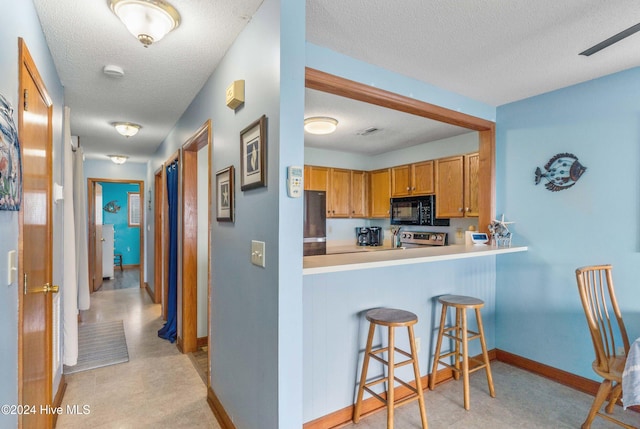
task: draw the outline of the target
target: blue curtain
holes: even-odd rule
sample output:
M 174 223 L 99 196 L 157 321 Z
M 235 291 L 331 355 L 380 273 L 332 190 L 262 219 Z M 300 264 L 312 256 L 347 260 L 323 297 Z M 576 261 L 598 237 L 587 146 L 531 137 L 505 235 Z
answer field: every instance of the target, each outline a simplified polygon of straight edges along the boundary
M 178 231 L 177 227 L 178 211 L 178 163 L 174 162 L 166 168 L 167 185 L 168 205 L 169 235 L 169 265 L 168 292 L 167 315 L 167 321 L 163 327 L 158 331 L 158 336 L 173 343 L 176 339 L 177 333 L 177 267 L 177 235 Z

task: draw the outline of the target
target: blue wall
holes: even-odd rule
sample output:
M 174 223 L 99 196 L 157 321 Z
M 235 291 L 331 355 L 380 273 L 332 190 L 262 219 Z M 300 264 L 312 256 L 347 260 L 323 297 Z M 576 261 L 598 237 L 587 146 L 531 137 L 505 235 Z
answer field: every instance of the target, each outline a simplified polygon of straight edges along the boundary
M 122 261 L 123 265 L 139 265 L 140 261 L 140 227 L 130 227 L 128 221 L 128 193 L 134 192 L 139 194 L 139 185 L 135 184 L 101 182 L 103 194 L 103 207 L 111 201 L 116 201 L 121 209 L 116 213 L 111 213 L 103 210 L 103 224 L 114 224 L 114 254 L 122 254 Z M 141 197 L 142 209 L 144 212 L 146 205 L 143 194 Z
M 63 89 L 41 30 L 39 21 L 31 0 L 30 1 L 4 2 L 0 20 L 0 91 L 15 108 L 14 119 L 17 126 L 18 78 L 18 37 L 23 37 L 43 79 L 54 105 L 53 112 L 53 179 L 58 183 L 62 184 L 62 135 Z M 18 324 L 18 299 L 17 282 L 7 286 L 7 251 L 18 250 L 18 213 L 0 211 L 0 277 L 3 281 L 0 285 L 0 344 L 0 381 L 0 404 L 18 404 L 17 379 L 17 364 L 18 346 L 17 342 Z M 63 286 L 62 213 L 62 204 L 53 206 L 54 237 L 53 258 L 53 283 Z M 17 427 L 17 416 L 0 415 L 0 427 L 5 428 Z M 56 371 L 53 387 L 55 392 L 59 383 L 60 371 Z M 57 305 L 60 299 L 54 301 Z
M 640 196 L 640 69 L 637 68 L 499 107 L 497 129 L 497 213 L 506 213 L 506 219 L 516 221 L 511 231 L 529 245 L 529 251 L 497 262 L 497 347 L 542 363 L 590 378 L 597 379 L 591 368 L 593 350 L 577 291 L 575 269 L 581 266 L 604 263 L 613 263 L 616 291 L 631 340 L 640 335 L 640 293 L 638 288 Z M 575 154 L 588 169 L 574 187 L 560 192 L 550 192 L 541 185 L 534 186 L 535 167 L 543 167 L 552 156 L 563 151 Z
M 211 258 L 211 386 L 238 428 L 299 428 L 302 424 L 302 201 L 286 197 L 286 165 L 303 165 L 304 57 L 304 3 L 297 0 L 265 0 L 154 156 L 147 174 L 147 185 L 153 184 L 153 173 L 210 118 L 212 123 L 212 172 L 218 171 L 230 165 L 235 166 L 235 223 L 212 221 Z M 240 189 L 239 135 L 240 131 L 264 114 L 268 118 L 267 187 L 246 191 Z M 245 104 L 234 111 L 225 106 L 225 90 L 232 81 L 245 79 Z M 266 242 L 266 269 L 250 264 L 251 239 Z M 149 273 L 154 260 L 149 259 Z

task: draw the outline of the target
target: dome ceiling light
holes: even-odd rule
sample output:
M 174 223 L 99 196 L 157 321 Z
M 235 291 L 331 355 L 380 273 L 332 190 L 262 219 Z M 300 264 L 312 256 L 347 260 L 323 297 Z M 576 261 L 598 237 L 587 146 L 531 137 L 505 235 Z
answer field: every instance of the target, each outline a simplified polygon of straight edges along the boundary
M 114 163 L 119 165 L 123 164 L 127 161 L 128 157 L 129 156 L 123 155 L 117 155 L 113 154 L 111 155 L 107 155 Z
M 328 117 L 309 117 L 304 120 L 304 127 L 305 131 L 312 134 L 321 135 L 333 133 L 337 128 L 338 121 L 336 119 Z
M 125 25 L 130 32 L 146 47 L 160 40 L 167 34 L 179 26 L 181 18 L 179 12 L 170 4 L 163 0 L 107 0 L 110 7 L 114 13 Z
M 120 134 L 128 138 L 133 136 L 137 134 L 142 127 L 141 125 L 129 122 L 113 122 L 112 124 L 118 132 Z

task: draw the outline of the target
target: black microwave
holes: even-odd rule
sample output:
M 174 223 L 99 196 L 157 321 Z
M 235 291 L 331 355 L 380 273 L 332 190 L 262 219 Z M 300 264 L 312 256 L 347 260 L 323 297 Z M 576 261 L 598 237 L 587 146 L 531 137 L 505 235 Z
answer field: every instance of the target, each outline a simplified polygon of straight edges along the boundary
M 436 219 L 435 214 L 436 200 L 434 195 L 411 197 L 397 198 L 390 199 L 390 221 L 391 225 L 409 225 L 432 226 L 450 226 L 450 219 Z

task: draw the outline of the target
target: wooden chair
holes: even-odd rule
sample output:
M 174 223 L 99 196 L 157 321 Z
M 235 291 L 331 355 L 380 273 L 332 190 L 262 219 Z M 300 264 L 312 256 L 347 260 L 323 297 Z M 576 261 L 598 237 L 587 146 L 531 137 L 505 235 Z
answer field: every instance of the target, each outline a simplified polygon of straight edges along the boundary
M 622 376 L 630 346 L 625 326 L 616 300 L 612 277 L 612 265 L 598 265 L 579 268 L 575 271 L 581 300 L 594 347 L 595 357 L 592 365 L 594 372 L 603 378 L 591 408 L 582 428 L 589 429 L 596 415 L 601 417 L 625 428 L 634 428 L 608 415 L 613 413 L 614 407 L 622 392 Z M 618 354 L 616 341 L 621 341 L 624 348 L 624 354 Z M 605 409 L 606 414 L 600 412 L 601 407 L 610 394 L 609 402 Z
M 123 271 L 122 254 L 117 253 L 115 254 L 114 255 L 114 264 L 115 266 L 119 266 L 120 270 Z

